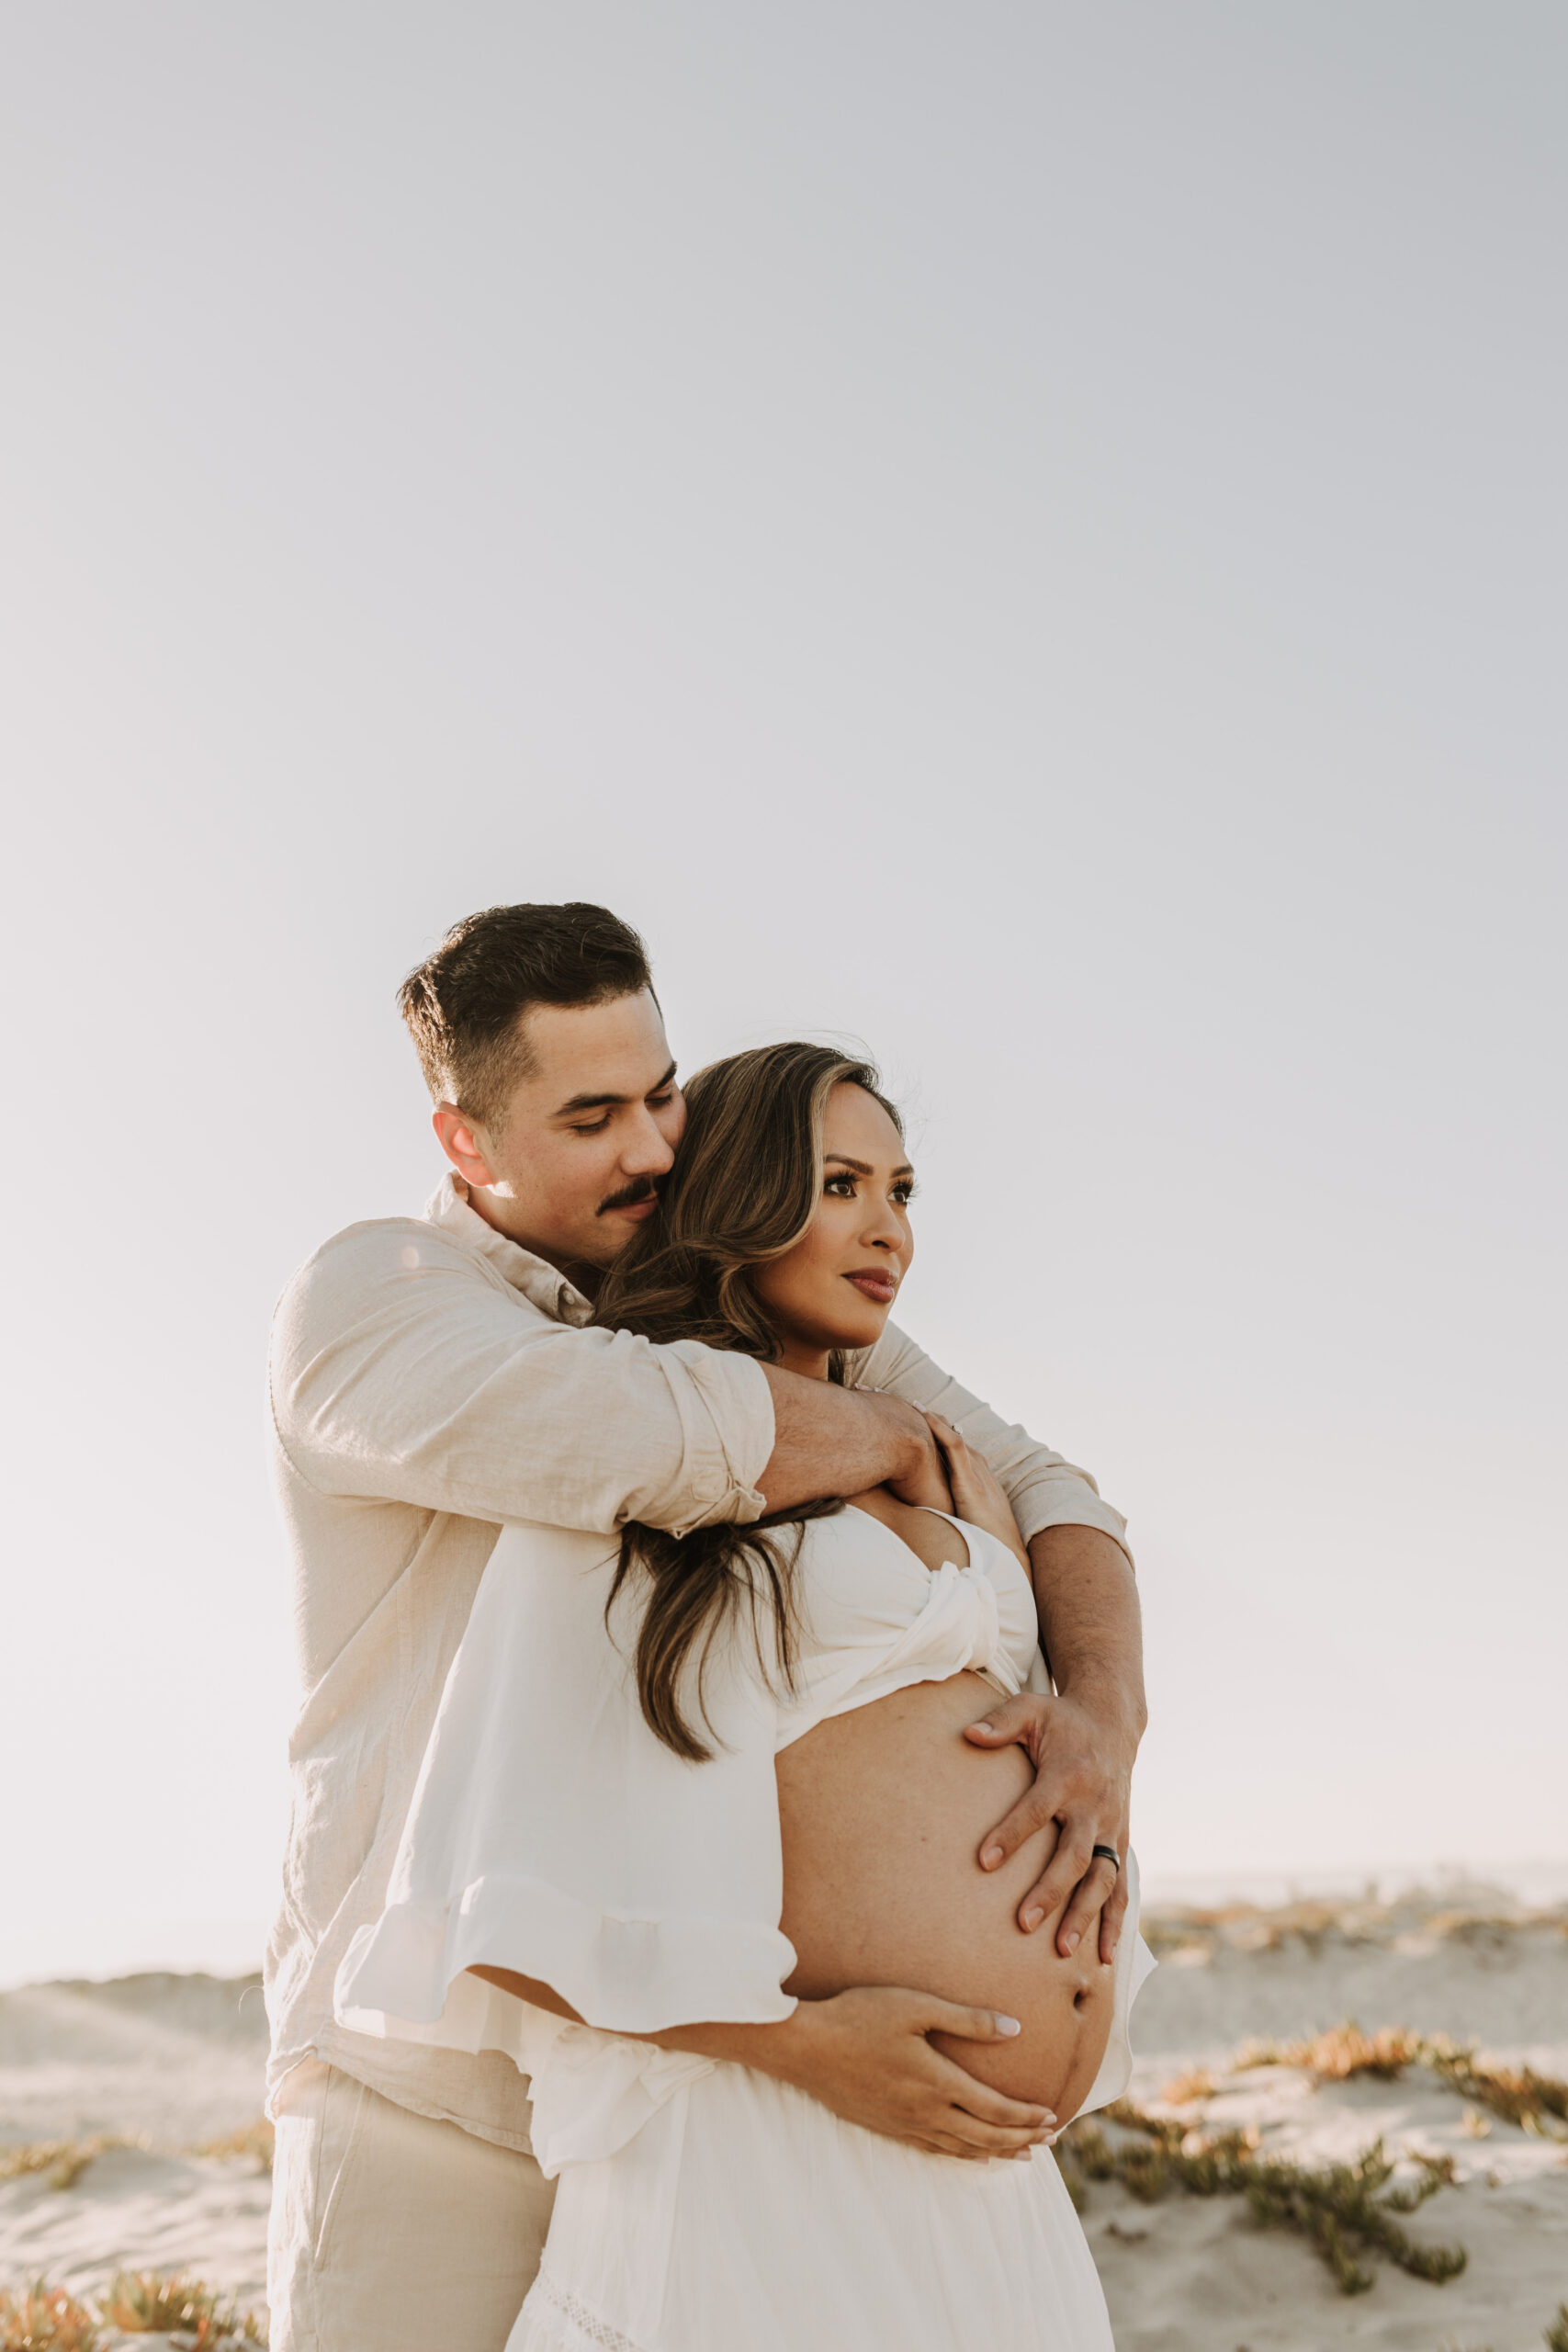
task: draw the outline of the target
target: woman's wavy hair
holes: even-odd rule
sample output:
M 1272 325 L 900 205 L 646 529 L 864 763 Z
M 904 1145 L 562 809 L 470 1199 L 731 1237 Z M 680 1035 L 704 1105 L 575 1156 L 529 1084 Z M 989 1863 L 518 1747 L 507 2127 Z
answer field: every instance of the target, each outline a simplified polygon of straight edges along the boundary
M 841 1082 L 863 1087 L 904 1131 L 874 1066 L 826 1046 L 793 1041 L 734 1055 L 700 1070 L 685 1089 L 688 1120 L 674 1168 L 662 1185 L 659 1208 L 636 1233 L 603 1281 L 592 1320 L 661 1342 L 687 1340 L 773 1362 L 782 1344 L 752 1284 L 754 1269 L 785 1254 L 802 1239 L 817 1211 L 823 1185 L 823 1119 L 829 1093 Z M 626 1526 L 605 1617 L 630 1579 L 643 1589 L 644 1608 L 634 1659 L 642 1714 L 661 1742 L 688 1761 L 708 1760 L 714 1751 L 688 1720 L 688 1698 L 711 1732 L 703 1702 L 704 1675 L 714 1643 L 732 1613 L 746 1611 L 760 1665 L 791 1689 L 799 1650 L 794 1574 L 805 1521 L 841 1510 L 841 1500 L 828 1499 L 795 1507 L 745 1526 L 722 1521 L 678 1535 L 634 1522 Z M 830 1376 L 842 1379 L 842 1360 L 833 1358 Z

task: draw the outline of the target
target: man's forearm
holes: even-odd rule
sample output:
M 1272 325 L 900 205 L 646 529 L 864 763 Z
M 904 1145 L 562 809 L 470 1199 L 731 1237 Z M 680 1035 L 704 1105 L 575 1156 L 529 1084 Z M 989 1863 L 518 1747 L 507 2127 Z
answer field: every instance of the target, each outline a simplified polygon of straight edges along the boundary
M 773 1397 L 775 1428 L 773 1450 L 757 1483 L 771 1513 L 826 1497 L 851 1496 L 886 1482 L 908 1500 L 943 1500 L 945 1490 L 938 1452 L 928 1423 L 917 1408 L 892 1396 L 842 1387 L 770 1366 L 762 1366 Z M 931 1494 L 923 1492 L 922 1480 L 931 1482 Z
M 1135 1747 L 1147 1723 L 1143 1678 L 1141 1613 L 1134 1575 L 1122 1545 L 1096 1528 L 1061 1524 L 1039 1532 L 1028 1544 L 1043 1647 L 1055 1687 L 1103 1717 L 1111 1716 Z

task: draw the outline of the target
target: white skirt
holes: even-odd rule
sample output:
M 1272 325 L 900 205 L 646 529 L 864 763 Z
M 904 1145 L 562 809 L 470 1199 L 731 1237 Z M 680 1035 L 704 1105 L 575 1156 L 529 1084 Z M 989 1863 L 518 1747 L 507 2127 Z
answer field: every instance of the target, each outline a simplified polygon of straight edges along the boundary
M 922 2153 L 842 2121 L 804 2093 L 745 2067 L 716 2064 L 682 2084 L 613 2155 L 563 2166 L 542 2269 L 509 2339 L 507 2352 L 1112 2352 L 1106 2306 L 1086 2239 L 1049 2150 L 1036 2149 L 1030 2159 L 972 2163 Z

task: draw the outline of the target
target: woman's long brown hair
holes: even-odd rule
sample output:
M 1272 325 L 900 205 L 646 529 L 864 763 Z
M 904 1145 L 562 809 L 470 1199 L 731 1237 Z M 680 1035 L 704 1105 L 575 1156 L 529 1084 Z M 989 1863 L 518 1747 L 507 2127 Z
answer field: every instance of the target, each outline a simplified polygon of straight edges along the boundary
M 684 1340 L 776 1362 L 782 1344 L 750 1281 L 753 1269 L 784 1255 L 800 1241 L 817 1212 L 823 1182 L 823 1118 L 829 1096 L 840 1082 L 860 1085 L 903 1127 L 874 1066 L 821 1045 L 786 1043 L 731 1056 L 700 1071 L 685 1089 L 688 1125 L 657 1210 L 635 1235 L 603 1282 L 592 1320 L 663 1342 Z M 704 1719 L 703 1676 L 715 1640 L 733 1612 L 746 1611 L 760 1665 L 790 1689 L 798 1654 L 794 1576 L 805 1521 L 840 1510 L 839 1499 L 800 1505 L 745 1526 L 724 1521 L 678 1535 L 634 1522 L 626 1526 L 605 1616 L 630 1578 L 643 1588 L 644 1605 L 635 1659 L 641 1712 L 660 1740 L 688 1761 L 705 1761 L 714 1752 L 688 1720 L 687 1702 L 694 1684 L 695 1711 Z

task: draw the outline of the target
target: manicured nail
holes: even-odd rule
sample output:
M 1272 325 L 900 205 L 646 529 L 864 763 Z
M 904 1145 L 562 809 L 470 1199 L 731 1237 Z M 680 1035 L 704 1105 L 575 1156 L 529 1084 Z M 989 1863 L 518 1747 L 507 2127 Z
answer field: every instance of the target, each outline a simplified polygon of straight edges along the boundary
M 984 1849 L 980 1858 L 982 1867 L 987 1870 L 995 1869 L 1004 1859 L 1004 1849 L 998 1845 L 992 1845 Z
M 1042 1909 L 1033 1907 L 1024 1913 L 1021 1922 L 1024 1932 L 1032 1932 L 1038 1928 L 1045 1915 Z
M 1054 2111 L 1048 2109 L 1043 2111 L 1043 2129 L 1049 2131 L 1057 2125 L 1057 2119 Z
M 1003 2037 L 1012 2037 L 1021 2033 L 1021 2022 L 1015 2018 L 1001 2013 L 995 2013 L 996 2030 Z
M 972 1731 L 988 1735 L 993 1732 L 994 1726 L 988 1722 L 981 1721 L 967 1727 Z
M 1074 1930 L 1069 1932 L 1063 1940 L 1063 1948 L 1066 1955 L 1070 1956 L 1077 1949 L 1080 1939 L 1078 1931 Z

